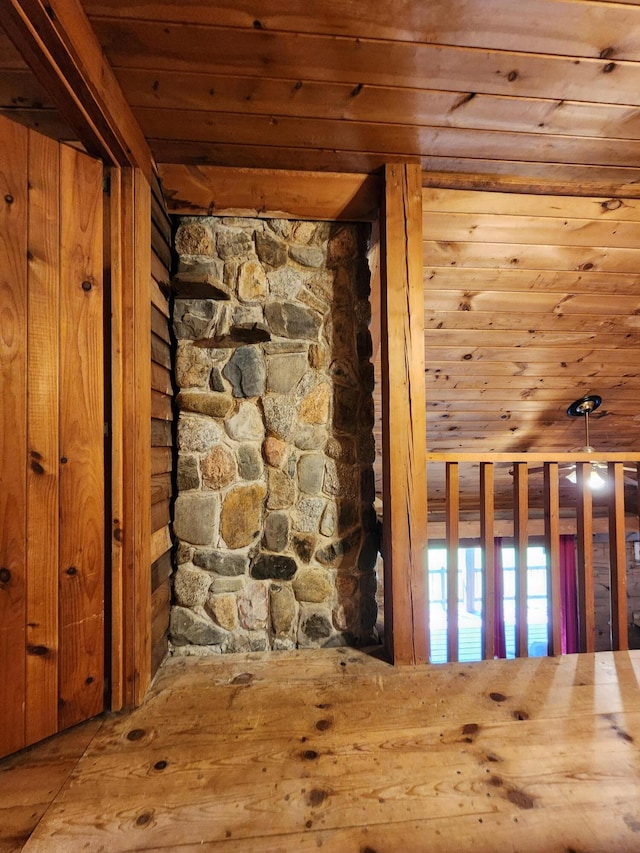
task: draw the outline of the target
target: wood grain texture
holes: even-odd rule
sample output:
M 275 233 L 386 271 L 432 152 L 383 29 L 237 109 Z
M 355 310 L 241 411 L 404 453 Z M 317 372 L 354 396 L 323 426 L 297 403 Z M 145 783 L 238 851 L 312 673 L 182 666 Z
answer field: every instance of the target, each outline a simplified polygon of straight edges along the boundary
M 0 616 L 0 705 L 3 723 L 0 729 L 0 756 L 16 750 L 25 745 L 24 695 L 25 691 L 26 544 L 27 392 L 27 312 L 28 130 L 0 117 L 0 311 L 2 318 L 0 326 L 0 455 L 2 470 L 2 487 L 0 491 Z
M 384 491 L 383 533 L 385 585 L 385 638 L 390 640 L 393 659 L 399 663 L 415 664 L 428 661 L 428 618 L 424 571 L 427 534 L 426 523 L 426 474 L 424 455 L 426 445 L 423 344 L 421 269 L 420 258 L 421 228 L 420 216 L 421 196 L 419 169 L 415 166 L 399 165 L 385 169 L 385 205 L 381 224 L 384 266 L 382 272 L 382 392 Z
M 593 652 L 595 648 L 595 615 L 594 582 L 593 531 L 593 510 L 592 493 L 588 483 L 591 471 L 589 463 L 582 462 L 576 465 L 577 492 L 576 499 L 576 532 L 578 615 L 580 646 L 581 652 Z
M 624 523 L 624 472 L 622 463 L 610 462 L 608 468 L 608 478 L 610 483 L 609 504 L 609 529 L 610 585 L 611 639 L 613 649 L 628 649 L 628 626 L 629 620 L 627 600 L 627 574 Z
M 623 852 L 635 849 L 638 835 L 631 826 L 639 790 L 635 745 L 640 732 L 637 698 L 640 661 L 637 651 L 434 667 L 427 669 L 395 668 L 355 650 L 335 649 L 301 653 L 230 655 L 203 660 L 174 658 L 163 666 L 142 709 L 107 719 L 30 839 L 28 853 L 85 846 L 114 853 L 138 850 L 218 851 L 301 850 L 357 851 L 422 850 L 492 853 L 498 848 L 563 853 L 568 849 Z
M 480 531 L 483 565 L 482 608 L 482 658 L 492 660 L 496 652 L 495 641 L 496 586 L 495 535 L 494 487 L 495 481 L 493 464 L 485 462 L 480 464 Z
M 61 283 L 60 392 L 60 535 L 59 576 L 60 591 L 59 724 L 63 728 L 100 712 L 103 707 L 104 650 L 104 495 L 103 408 L 102 164 L 64 146 L 60 154 L 61 218 Z
M 516 461 L 513 468 L 513 514 L 514 536 L 515 584 L 515 657 L 526 657 L 528 653 L 528 614 L 527 551 L 529 542 L 528 523 L 529 512 L 528 489 L 528 469 L 526 463 Z
M 26 695 L 26 743 L 33 743 L 58 731 L 58 639 L 59 451 L 59 416 L 60 244 L 60 227 L 59 144 L 32 132 L 29 137 L 28 332 L 29 348 L 27 402 L 28 413 L 27 528 Z
M 460 510 L 459 481 L 459 467 L 457 463 L 451 462 L 446 464 L 446 512 L 447 584 L 447 660 L 453 662 L 458 661 L 459 653 L 458 609 L 459 589 L 459 514 Z
M 562 653 L 562 639 L 561 616 L 562 611 L 560 569 L 559 496 L 559 472 L 557 463 L 545 463 L 544 469 L 545 541 L 545 554 L 547 562 L 547 576 L 548 654 L 557 655 Z

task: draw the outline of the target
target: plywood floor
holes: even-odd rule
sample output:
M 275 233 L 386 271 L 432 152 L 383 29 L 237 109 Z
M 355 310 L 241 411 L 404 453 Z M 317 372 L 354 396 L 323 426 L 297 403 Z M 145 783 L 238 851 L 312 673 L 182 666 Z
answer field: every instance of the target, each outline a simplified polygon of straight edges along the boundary
M 335 851 L 342 853 L 534 852 L 627 853 L 640 850 L 640 651 L 399 670 L 354 650 L 333 650 L 170 660 L 161 670 L 143 707 L 128 715 L 109 715 L 0 763 L 0 851 L 19 850 L 34 823 L 38 823 L 23 849 L 29 853 L 61 851 L 220 851 L 224 853 Z

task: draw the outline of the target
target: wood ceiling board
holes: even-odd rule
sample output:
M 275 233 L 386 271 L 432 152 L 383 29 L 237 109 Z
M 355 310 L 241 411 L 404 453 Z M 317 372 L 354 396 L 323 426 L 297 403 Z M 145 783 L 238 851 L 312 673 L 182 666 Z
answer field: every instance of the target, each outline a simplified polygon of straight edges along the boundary
M 531 331 L 534 327 L 537 332 L 551 332 L 569 335 L 577 328 L 582 332 L 611 336 L 620 342 L 622 335 L 625 344 L 637 347 L 640 343 L 640 316 L 607 316 L 572 314 L 537 313 L 529 311 L 516 298 L 509 301 L 513 309 L 495 313 L 465 310 L 439 311 L 429 311 L 428 306 L 425 315 L 425 326 L 430 330 L 452 330 L 457 329 L 503 331 Z
M 640 10 L 626 5 L 604 5 L 600 2 L 581 2 L 581 14 L 577 15 L 575 3 L 565 0 L 530 0 L 525 6 L 515 5 L 509 0 L 442 0 L 425 4 L 418 0 L 376 7 L 357 2 L 344 3 L 339 0 L 325 0 L 321 8 L 305 7 L 298 12 L 272 0 L 251 3 L 232 0 L 216 2 L 214 10 L 203 3 L 166 0 L 152 3 L 127 0 L 85 0 L 84 5 L 90 17 L 113 16 L 173 23 L 215 25 L 247 31 L 324 34 L 394 41 L 426 42 L 501 50 L 506 42 L 512 50 L 607 59 L 640 59 Z
M 570 195 L 577 197 L 608 196 L 625 198 L 640 198 L 640 172 L 636 169 L 592 165 L 584 166 L 559 163 L 540 163 L 524 162 L 513 159 L 502 161 L 478 158 L 472 159 L 442 156 L 435 157 L 427 155 L 421 158 L 423 169 L 423 187 L 432 187 L 520 194 L 547 195 L 552 192 L 562 196 Z
M 549 291 L 540 293 L 528 290 L 523 291 L 439 290 L 427 289 L 424 297 L 425 323 L 436 326 L 441 319 L 460 323 L 462 327 L 489 327 L 497 323 L 520 322 L 524 325 L 528 317 L 545 321 L 551 325 L 560 321 L 572 322 L 575 327 L 585 328 L 590 324 L 638 327 L 640 323 L 640 297 L 615 295 L 605 292 L 583 294 L 579 293 Z M 514 301 L 518 306 L 518 317 L 513 316 Z
M 423 234 L 430 240 L 454 242 L 513 243 L 543 245 L 602 246 L 621 248 L 637 248 L 640 244 L 640 221 L 596 220 L 558 217 L 472 213 L 474 214 L 430 211 L 423 215 Z
M 471 190 L 457 190 L 423 187 L 423 212 L 477 214 L 499 214 L 504 216 L 506 211 L 510 217 L 521 216 L 557 219 L 561 218 L 603 221 L 640 221 L 640 200 L 631 198 L 594 197 L 590 198 L 561 195 L 544 195 L 516 194 L 501 192 L 482 192 Z
M 483 290 L 494 292 L 517 292 L 526 293 L 534 299 L 545 299 L 547 292 L 565 295 L 572 294 L 576 297 L 589 294 L 599 298 L 609 295 L 615 296 L 614 306 L 618 304 L 618 299 L 640 297 L 640 273 L 623 273 L 597 270 L 559 271 L 555 270 L 495 269 L 467 267 L 461 268 L 453 265 L 436 267 L 428 264 L 424 270 L 425 289 L 437 291 L 448 289 L 452 290 L 463 289 L 477 295 Z M 569 304 L 566 310 L 571 310 Z
M 636 274 L 640 268 L 640 249 L 570 246 L 533 246 L 525 244 L 488 243 L 480 244 L 465 242 L 437 242 L 426 240 L 423 244 L 423 258 L 425 266 L 469 266 L 475 268 L 517 268 L 531 270 L 562 270 L 569 271 L 596 270 Z
M 636 105 L 640 78 L 640 67 L 633 61 L 616 61 L 610 73 L 602 72 L 613 64 L 610 59 L 586 58 L 576 61 L 572 55 L 556 56 L 506 50 L 504 42 L 495 50 L 449 46 L 435 43 L 433 39 L 402 42 L 351 37 L 275 32 L 256 29 L 249 30 L 92 16 L 92 24 L 114 69 L 118 71 L 127 68 L 168 69 L 220 74 L 307 80 L 424 88 L 500 95 L 627 105 Z

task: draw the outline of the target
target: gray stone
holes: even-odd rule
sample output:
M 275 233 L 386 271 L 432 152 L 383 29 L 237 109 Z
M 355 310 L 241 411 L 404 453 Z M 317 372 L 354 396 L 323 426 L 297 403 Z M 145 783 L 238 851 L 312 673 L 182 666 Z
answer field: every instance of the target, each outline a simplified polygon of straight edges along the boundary
M 262 262 L 273 268 L 281 267 L 286 263 L 287 257 L 287 252 L 286 245 L 272 234 L 266 231 L 256 234 L 256 251 L 258 256 Z
M 223 370 L 223 375 L 231 382 L 233 389 L 234 397 L 253 397 L 260 396 L 264 393 L 266 376 L 264 362 L 257 346 L 243 346 L 236 350 Z
M 269 394 L 262 399 L 266 430 L 270 433 L 287 442 L 294 434 L 297 423 L 297 409 L 295 403 L 289 396 Z
M 237 281 L 237 288 L 238 298 L 243 302 L 258 302 L 264 300 L 267 294 L 267 281 L 264 269 L 260 263 L 256 260 L 249 260 L 243 264 L 239 271 Z
M 237 576 L 245 574 L 248 568 L 249 560 L 247 555 L 221 550 L 196 550 L 193 555 L 193 562 L 195 565 L 222 576 Z
M 232 320 L 233 324 L 247 328 L 254 325 L 264 328 L 265 324 L 264 319 L 264 309 L 259 305 L 238 305 L 233 308 L 232 315 Z
M 195 346 L 189 341 L 179 341 L 177 347 L 175 365 L 176 381 L 180 388 L 191 387 L 204 387 L 208 382 L 211 369 L 211 363 L 207 350 Z
M 310 309 L 291 302 L 279 302 L 266 305 L 265 314 L 266 321 L 272 333 L 279 336 L 297 339 L 317 340 L 321 324 L 320 315 Z
M 320 302 L 326 309 L 333 302 L 335 291 L 334 273 L 326 270 L 322 270 L 309 277 L 305 282 L 305 286 Z
M 241 478 L 245 480 L 257 480 L 262 474 L 264 468 L 261 454 L 258 447 L 254 444 L 243 444 L 238 448 L 237 453 L 238 470 Z
M 247 258 L 253 254 L 253 242 L 250 236 L 241 230 L 220 228 L 216 236 L 216 245 L 219 256 L 225 261 L 238 258 L 242 259 Z
M 269 356 L 267 360 L 267 390 L 279 393 L 289 393 L 300 380 L 308 368 L 308 359 L 306 353 Z
M 315 495 L 319 493 L 322 487 L 324 472 L 324 458 L 321 454 L 313 453 L 302 454 L 297 464 L 298 484 L 301 491 L 308 494 Z
M 334 389 L 334 406 L 333 423 L 336 430 L 352 433 L 357 432 L 358 426 L 358 412 L 360 400 L 360 394 L 359 389 L 337 385 Z
M 212 279 L 210 278 L 221 280 L 223 272 L 223 266 L 219 259 L 210 257 L 195 257 L 186 255 L 179 257 L 176 271 L 179 276 L 182 274 L 187 276 L 192 280 L 199 278 L 203 280 Z
M 221 628 L 215 625 L 204 615 L 180 606 L 173 606 L 171 610 L 170 627 L 170 634 L 172 642 L 177 645 L 193 644 L 198 645 L 223 645 L 228 638 L 228 633 Z
M 243 402 L 240 405 L 237 413 L 225 421 L 225 427 L 230 437 L 235 440 L 240 442 L 245 441 L 255 441 L 262 442 L 264 438 L 265 433 L 263 421 L 259 411 L 253 403 Z
M 289 636 L 295 625 L 297 614 L 297 604 L 291 586 L 277 583 L 272 583 L 269 592 L 269 598 L 272 632 L 276 638 L 284 638 Z
M 306 353 L 310 347 L 315 345 L 302 341 L 286 340 L 284 341 L 271 341 L 263 343 L 263 349 L 266 355 L 275 355 L 295 353 Z
M 319 524 L 325 505 L 325 501 L 320 498 L 305 498 L 299 502 L 293 511 L 292 515 L 292 519 L 294 527 L 298 532 L 317 532 Z
M 179 454 L 177 462 L 177 487 L 180 492 L 182 492 L 200 488 L 200 482 L 198 464 L 198 459 L 196 456 Z
M 183 565 L 178 568 L 174 577 L 174 592 L 178 605 L 189 607 L 201 606 L 205 604 L 208 596 L 211 583 L 211 576 L 208 572 L 187 565 Z
M 213 365 L 209 378 L 209 386 L 212 391 L 217 392 L 223 392 L 226 390 L 226 386 L 223 380 L 221 371 L 219 367 Z
M 259 483 L 239 486 L 228 492 L 224 499 L 221 513 L 220 530 L 223 539 L 227 546 L 232 549 L 242 548 L 252 543 L 260 534 L 262 526 L 262 517 L 263 503 L 266 492 L 265 484 Z
M 220 503 L 217 494 L 186 493 L 178 496 L 175 503 L 175 511 L 173 527 L 174 533 L 178 538 L 195 545 L 206 545 L 211 544 L 217 539 L 220 510 Z
M 263 583 L 254 581 L 248 583 L 238 597 L 238 611 L 242 627 L 248 630 L 257 630 L 265 628 L 268 622 L 269 609 L 268 606 L 268 593 L 267 586 Z
M 178 449 L 183 452 L 200 453 L 206 452 L 219 442 L 223 436 L 221 429 L 215 421 L 207 417 L 182 414 L 181 412 L 178 424 Z
M 224 418 L 229 412 L 233 405 L 233 401 L 230 395 L 222 393 L 194 391 L 179 391 L 176 401 L 179 408 L 183 411 L 203 414 L 215 418 Z
M 316 603 L 321 603 L 327 601 L 332 595 L 333 591 L 333 587 L 331 583 L 329 574 L 326 570 L 305 568 L 299 571 L 293 581 L 293 589 L 297 599 L 301 601 Z
M 295 299 L 298 295 L 302 286 L 303 280 L 300 271 L 290 266 L 285 266 L 267 273 L 267 279 L 271 297 L 280 300 L 288 300 Z
M 332 459 L 350 463 L 355 463 L 357 460 L 357 451 L 355 439 L 351 436 L 343 435 L 330 437 L 327 442 L 325 448 L 326 455 Z
M 192 561 L 193 551 L 194 549 L 186 543 L 178 541 L 175 553 L 175 560 L 177 566 Z
M 301 450 L 323 450 L 327 438 L 327 432 L 325 428 L 321 426 L 309 424 L 302 424 L 296 432 L 294 438 L 294 442 L 296 447 Z
M 267 219 L 267 225 L 278 235 L 286 239 L 290 237 L 292 229 L 292 224 L 290 220 L 276 219 Z
M 213 252 L 213 242 L 211 232 L 207 225 L 200 222 L 187 220 L 177 228 L 174 240 L 174 247 L 178 255 L 192 255 L 211 256 Z
M 274 552 L 281 552 L 285 550 L 288 544 L 289 534 L 289 519 L 287 514 L 283 512 L 272 512 L 267 515 L 264 526 L 264 543 L 267 550 Z
M 360 531 L 356 531 L 343 538 L 335 541 L 329 545 L 317 551 L 315 555 L 315 559 L 322 564 L 336 568 L 341 566 L 345 563 L 350 566 L 356 561 L 348 558 L 358 546 L 360 541 Z
M 294 552 L 303 563 L 307 564 L 310 562 L 315 550 L 317 540 L 315 536 L 302 534 L 296 534 L 292 540 L 292 544 Z
M 302 265 L 313 268 L 317 268 L 323 265 L 325 258 L 325 254 L 320 247 L 311 245 L 292 245 L 289 250 L 289 254 L 292 259 Z
M 335 503 L 329 500 L 322 515 L 320 526 L 320 533 L 324 536 L 330 537 L 335 534 L 337 527 L 337 508 Z
M 296 562 L 291 556 L 278 554 L 270 554 L 262 552 L 256 559 L 251 568 L 251 576 L 256 579 L 265 580 L 269 579 L 280 580 L 291 580 L 295 575 L 297 568 Z
M 201 461 L 201 467 L 203 487 L 218 490 L 223 488 L 233 482 L 236 477 L 236 468 L 234 456 L 222 445 L 218 445 L 211 450 Z
M 261 631 L 237 632 L 231 636 L 230 640 L 225 649 L 226 652 L 233 653 L 240 653 L 261 652 L 269 650 L 269 640 L 265 630 Z
M 211 594 L 216 594 L 233 593 L 238 592 L 243 589 L 245 581 L 243 577 L 224 577 L 212 576 L 212 581 L 210 589 Z
M 274 468 L 268 468 L 268 475 L 267 500 L 267 508 L 274 510 L 279 509 L 285 509 L 291 506 L 295 499 L 295 483 L 285 472 Z
M 331 636 L 333 629 L 330 614 L 325 611 L 320 611 L 310 610 L 305 608 L 301 613 L 298 634 L 298 641 L 300 646 L 307 647 L 319 645 L 322 641 L 327 639 Z

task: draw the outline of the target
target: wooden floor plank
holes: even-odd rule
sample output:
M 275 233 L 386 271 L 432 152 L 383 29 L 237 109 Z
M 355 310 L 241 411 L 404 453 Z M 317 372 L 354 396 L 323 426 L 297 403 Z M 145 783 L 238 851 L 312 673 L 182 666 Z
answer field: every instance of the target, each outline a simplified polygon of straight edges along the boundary
M 603 852 L 640 850 L 640 762 L 636 745 L 640 736 L 640 651 L 446 665 L 402 671 L 359 651 L 337 650 L 170 659 L 160 671 L 143 706 L 128 714 L 109 715 L 25 846 L 25 853 L 82 850 L 120 852 L 164 850 L 185 853 L 202 849 L 232 853 L 327 850 L 339 853 L 437 851 Z M 4 794 L 0 773 L 0 802 Z

